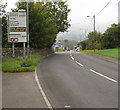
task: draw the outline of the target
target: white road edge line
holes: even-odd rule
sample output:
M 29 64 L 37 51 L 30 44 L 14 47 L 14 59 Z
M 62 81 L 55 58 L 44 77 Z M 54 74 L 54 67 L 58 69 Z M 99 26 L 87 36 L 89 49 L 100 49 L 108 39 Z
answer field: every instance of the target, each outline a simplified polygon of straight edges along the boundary
M 50 110 L 53 110 L 53 108 L 48 99 L 46 95 L 41 86 L 40 82 L 39 82 L 36 70 L 36 67 L 35 70 L 35 79 L 39 88 L 40 91 L 47 106 Z
M 85 66 L 83 65 L 77 61 L 75 61 L 76 63 L 83 67 Z
M 107 79 L 115 83 L 117 83 L 117 81 L 113 79 L 109 78 L 109 77 L 99 73 L 91 69 L 89 70 L 94 73 Z

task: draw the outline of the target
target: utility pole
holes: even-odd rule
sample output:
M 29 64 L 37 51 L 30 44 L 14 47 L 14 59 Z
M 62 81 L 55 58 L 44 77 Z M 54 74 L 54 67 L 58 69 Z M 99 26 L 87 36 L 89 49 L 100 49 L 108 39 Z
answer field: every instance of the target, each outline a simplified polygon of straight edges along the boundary
M 94 24 L 94 37 L 95 35 L 95 30 L 96 32 L 95 28 L 96 30 L 95 25 L 96 27 L 95 22 L 95 14 L 93 17 L 94 22 L 93 26 Z M 95 50 L 95 41 L 93 41 L 94 47 L 94 52 Z M 89 17 L 91 16 L 86 16 Z
M 95 15 L 93 16 L 94 22 L 94 33 L 95 31 Z M 86 16 L 89 17 L 91 16 Z
M 27 52 L 28 60 L 30 60 L 30 52 L 29 39 L 29 7 L 28 0 L 27 1 Z
M 95 36 L 95 15 L 93 16 L 94 22 L 94 38 Z M 94 52 L 95 50 L 95 45 L 96 39 L 94 42 Z
M 93 16 L 94 22 L 94 34 L 95 32 L 95 15 Z

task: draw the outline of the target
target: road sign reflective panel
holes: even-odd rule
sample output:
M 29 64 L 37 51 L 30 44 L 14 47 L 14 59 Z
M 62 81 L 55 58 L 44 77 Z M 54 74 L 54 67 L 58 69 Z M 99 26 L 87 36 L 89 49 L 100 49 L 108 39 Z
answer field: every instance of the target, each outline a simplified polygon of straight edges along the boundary
M 11 40 L 10 38 L 11 42 L 18 42 L 18 38 L 11 38 Z

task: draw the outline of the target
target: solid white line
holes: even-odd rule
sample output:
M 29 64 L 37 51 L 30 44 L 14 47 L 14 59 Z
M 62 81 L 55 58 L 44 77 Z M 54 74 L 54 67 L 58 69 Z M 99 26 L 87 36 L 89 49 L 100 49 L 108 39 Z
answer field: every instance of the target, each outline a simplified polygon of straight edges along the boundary
M 113 79 L 109 78 L 109 77 L 99 73 L 91 69 L 89 70 L 94 73 L 107 79 L 111 81 L 116 83 L 117 81 Z
M 38 79 L 37 72 L 36 71 L 36 67 L 35 69 L 35 79 L 39 88 L 40 91 L 46 104 L 50 110 L 53 110 L 53 108 L 48 99 L 44 91 L 43 90 L 41 85 Z
M 77 61 L 75 61 L 76 63 L 83 67 L 85 65 L 83 65 Z

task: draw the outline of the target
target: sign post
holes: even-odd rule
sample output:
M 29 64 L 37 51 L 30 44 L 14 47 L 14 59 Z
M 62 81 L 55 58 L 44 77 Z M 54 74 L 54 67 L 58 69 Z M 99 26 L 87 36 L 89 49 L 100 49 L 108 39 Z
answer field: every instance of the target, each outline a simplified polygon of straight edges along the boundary
M 15 58 L 14 49 L 14 43 L 23 43 L 23 47 L 24 53 L 23 51 L 24 60 L 26 55 L 25 48 L 25 42 L 27 42 L 27 27 L 26 18 L 26 14 L 25 10 L 20 10 L 17 12 L 8 12 L 8 42 L 13 43 L 13 55 Z
M 30 60 L 30 51 L 29 38 L 29 4 L 28 0 L 27 1 L 27 52 L 28 60 Z
M 120 26 L 120 0 L 118 3 L 118 23 Z
M 12 48 L 13 52 L 12 57 L 15 58 L 15 54 L 14 43 L 12 43 Z
M 23 50 L 23 57 L 25 61 L 26 59 L 26 54 L 25 45 L 25 41 L 23 44 L 23 48 L 24 52 Z

